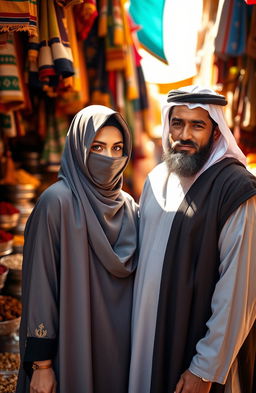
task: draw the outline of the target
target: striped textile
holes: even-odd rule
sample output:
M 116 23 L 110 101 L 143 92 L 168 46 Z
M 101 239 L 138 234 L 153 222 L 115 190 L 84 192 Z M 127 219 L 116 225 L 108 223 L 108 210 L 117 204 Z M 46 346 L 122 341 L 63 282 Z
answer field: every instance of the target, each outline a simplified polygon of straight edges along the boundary
M 218 31 L 215 41 L 215 52 L 218 54 L 223 54 L 231 56 L 240 56 L 244 54 L 246 49 L 247 28 L 247 24 L 248 8 L 246 4 L 240 0 L 225 0 L 223 5 L 222 10 Z
M 66 21 L 63 8 L 51 0 L 41 1 L 40 18 L 40 39 L 39 62 L 39 77 L 43 85 L 44 90 L 50 92 L 53 87 L 57 87 L 61 79 L 70 77 L 70 76 L 74 75 L 73 60 L 72 53 L 69 42 L 67 31 L 64 24 Z
M 38 0 L 0 0 L 0 32 L 26 31 L 30 35 L 38 35 L 37 7 Z
M 109 1 L 108 3 L 107 16 L 107 30 L 105 39 L 106 39 L 106 71 L 120 70 L 124 70 L 125 66 L 127 52 L 126 54 L 126 44 L 124 41 L 124 26 L 122 18 L 122 12 L 121 7 L 120 0 L 114 0 L 113 2 Z
M 9 33 L 8 39 L 6 43 L 0 46 L 0 112 L 4 112 L 21 107 L 24 103 L 24 96 L 21 83 L 20 76 L 20 71 L 18 68 L 17 54 L 16 52 L 14 40 L 13 33 Z

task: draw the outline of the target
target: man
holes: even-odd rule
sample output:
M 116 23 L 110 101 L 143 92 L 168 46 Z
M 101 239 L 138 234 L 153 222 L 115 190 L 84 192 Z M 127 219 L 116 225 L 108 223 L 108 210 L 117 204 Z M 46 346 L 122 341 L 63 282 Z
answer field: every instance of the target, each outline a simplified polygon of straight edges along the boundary
M 222 108 L 226 103 L 225 98 L 211 90 L 192 86 L 169 92 L 167 103 L 162 109 L 164 161 L 149 174 L 141 199 L 140 256 L 135 285 L 132 330 L 132 350 L 129 393 L 206 393 L 210 392 L 241 393 L 256 393 L 254 368 L 255 364 L 256 331 L 255 327 L 256 305 L 256 253 L 253 249 L 256 242 L 256 178 L 245 169 L 245 159 L 225 121 Z

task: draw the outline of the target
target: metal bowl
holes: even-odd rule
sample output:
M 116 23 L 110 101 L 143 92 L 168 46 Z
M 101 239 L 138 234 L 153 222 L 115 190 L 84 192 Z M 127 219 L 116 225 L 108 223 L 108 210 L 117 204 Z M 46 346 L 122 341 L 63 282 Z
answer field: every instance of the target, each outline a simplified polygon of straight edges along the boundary
M 10 240 L 5 242 L 0 242 L 0 256 L 8 255 L 12 252 L 13 248 L 12 249 L 13 243 L 13 239 Z
M 16 281 L 20 281 L 22 277 L 22 267 L 23 255 L 20 253 L 16 253 L 18 254 L 14 254 L 1 258 L 0 262 L 1 264 L 9 269 L 8 281 L 12 280 Z
M 6 199 L 11 202 L 17 202 L 21 200 L 28 200 L 33 199 L 36 195 L 36 189 L 34 185 L 30 184 L 21 184 L 13 185 L 3 184 L 5 185 L 0 185 L 0 189 L 1 193 L 5 198 Z
M 1 372 L 0 375 L 0 382 L 1 392 L 15 393 L 16 392 L 16 388 L 18 377 L 18 373 L 14 371 L 12 372 Z
M 0 288 L 1 290 L 4 286 L 9 270 L 8 267 L 7 267 L 4 265 L 0 264 L 1 267 L 2 265 L 5 269 L 5 271 L 4 272 L 0 274 Z
M 11 229 L 16 227 L 18 223 L 20 215 L 20 213 L 16 213 L 12 214 L 8 214 L 10 215 L 5 214 L 1 214 L 0 217 L 0 228 L 4 229 L 6 230 Z
M 14 319 L 1 322 L 0 323 L 0 335 L 3 336 L 3 335 L 6 336 L 11 334 L 15 332 L 19 329 L 21 317 L 19 317 Z

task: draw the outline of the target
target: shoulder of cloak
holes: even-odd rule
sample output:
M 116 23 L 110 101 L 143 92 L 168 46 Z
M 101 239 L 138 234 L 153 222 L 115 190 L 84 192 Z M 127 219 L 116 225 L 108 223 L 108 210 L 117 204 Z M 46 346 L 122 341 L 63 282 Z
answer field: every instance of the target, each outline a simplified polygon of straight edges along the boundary
M 66 212 L 69 206 L 71 206 L 72 200 L 72 194 L 71 190 L 67 187 L 63 181 L 58 181 L 49 187 L 42 193 L 38 199 L 36 204 L 27 222 L 25 233 L 26 237 L 31 225 L 36 229 L 37 225 L 41 222 L 50 222 L 55 224 L 56 226 L 59 221 L 57 218 L 61 216 L 62 212 Z
M 133 197 L 128 193 L 123 190 L 121 190 L 121 193 L 124 198 L 125 202 L 129 205 L 134 213 L 135 214 L 136 214 L 138 209 L 138 205 L 135 201 Z
M 48 188 L 41 194 L 38 200 L 38 205 L 42 208 L 43 206 L 48 207 L 51 209 L 57 208 L 57 210 L 60 206 L 65 207 L 69 204 L 72 199 L 72 194 L 73 196 L 71 189 L 67 187 L 65 183 L 61 180 L 48 187 Z
M 242 204 L 247 200 L 256 194 L 256 177 L 251 174 L 239 161 L 233 158 L 225 158 L 225 159 L 215 164 L 203 173 L 192 186 L 188 192 L 183 202 L 183 207 L 195 205 L 202 208 L 206 207 L 207 211 L 212 212 L 213 206 L 216 210 L 216 213 L 219 218 L 219 230 L 221 230 L 229 216 Z

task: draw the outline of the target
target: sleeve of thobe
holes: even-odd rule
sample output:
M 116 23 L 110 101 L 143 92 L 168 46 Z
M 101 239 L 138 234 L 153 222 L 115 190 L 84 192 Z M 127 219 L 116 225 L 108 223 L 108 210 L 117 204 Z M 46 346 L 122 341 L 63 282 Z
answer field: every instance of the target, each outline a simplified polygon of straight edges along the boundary
M 230 369 L 238 353 L 254 322 L 256 313 L 256 287 L 255 283 L 256 271 L 256 255 L 255 251 L 256 237 L 256 195 L 241 205 L 229 218 L 225 224 L 221 232 L 219 241 L 220 259 L 221 261 L 219 269 L 220 277 L 216 285 L 212 300 L 212 314 L 207 323 L 208 330 L 205 337 L 198 342 L 196 348 L 197 352 L 190 365 L 189 370 L 193 373 L 211 381 L 221 383 L 225 383 Z
M 59 271 L 60 205 L 57 197 L 48 192 L 38 202 L 29 220 L 26 230 L 24 253 L 23 280 L 23 284 L 24 298 L 23 299 L 24 317 L 27 321 L 27 335 L 25 348 L 24 363 L 26 366 L 33 361 L 40 360 L 52 359 L 56 353 L 56 349 L 58 329 L 58 293 Z

